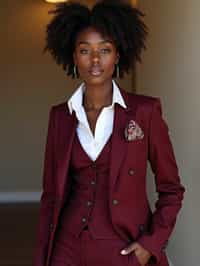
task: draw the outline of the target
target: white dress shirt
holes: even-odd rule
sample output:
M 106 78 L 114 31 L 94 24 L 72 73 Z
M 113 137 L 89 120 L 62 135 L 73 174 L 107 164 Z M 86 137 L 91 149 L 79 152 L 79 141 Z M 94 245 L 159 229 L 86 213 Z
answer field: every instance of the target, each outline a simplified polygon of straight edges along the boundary
M 113 128 L 114 114 L 114 104 L 116 103 L 120 104 L 123 108 L 127 108 L 123 98 L 117 85 L 115 81 L 112 81 L 113 87 L 113 91 L 112 104 L 109 106 L 103 108 L 97 119 L 94 136 L 90 128 L 85 111 L 83 105 L 83 94 L 85 90 L 85 85 L 86 84 L 82 83 L 73 94 L 68 101 L 68 107 L 71 114 L 74 110 L 78 121 L 78 125 L 76 131 L 80 142 L 84 150 L 93 161 L 95 161 L 110 137 L 112 133 Z

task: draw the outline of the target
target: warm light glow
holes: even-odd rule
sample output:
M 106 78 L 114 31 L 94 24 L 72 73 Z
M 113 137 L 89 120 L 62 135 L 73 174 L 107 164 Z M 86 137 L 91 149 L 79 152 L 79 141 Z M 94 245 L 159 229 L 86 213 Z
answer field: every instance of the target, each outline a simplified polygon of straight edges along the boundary
M 52 3 L 56 3 L 67 2 L 67 0 L 44 0 L 47 2 Z
M 131 3 L 135 6 L 137 6 L 137 2 L 139 1 L 136 0 L 131 0 Z

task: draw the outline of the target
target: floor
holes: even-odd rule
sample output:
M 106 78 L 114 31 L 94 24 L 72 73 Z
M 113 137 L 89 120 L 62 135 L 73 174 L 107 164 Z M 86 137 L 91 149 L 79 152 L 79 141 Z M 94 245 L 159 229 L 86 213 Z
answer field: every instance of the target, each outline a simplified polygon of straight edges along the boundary
M 0 262 L 0 266 L 32 266 L 32 261 L 35 242 L 36 228 L 38 216 L 39 206 L 38 204 L 23 204 L 0 204 Z

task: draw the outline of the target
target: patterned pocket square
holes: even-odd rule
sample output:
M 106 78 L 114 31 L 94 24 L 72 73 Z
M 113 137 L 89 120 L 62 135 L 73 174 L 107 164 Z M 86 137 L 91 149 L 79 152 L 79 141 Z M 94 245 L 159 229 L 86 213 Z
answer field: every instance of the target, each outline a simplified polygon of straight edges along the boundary
M 126 128 L 125 129 L 125 137 L 127 141 L 131 141 L 139 139 L 142 139 L 144 136 L 144 134 L 142 130 L 138 124 L 133 120 L 130 120 Z

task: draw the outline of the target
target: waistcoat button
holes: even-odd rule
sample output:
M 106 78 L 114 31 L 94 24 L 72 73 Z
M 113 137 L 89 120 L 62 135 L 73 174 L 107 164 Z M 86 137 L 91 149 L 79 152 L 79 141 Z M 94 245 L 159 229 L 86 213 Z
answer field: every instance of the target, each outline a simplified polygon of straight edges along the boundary
M 94 163 L 90 166 L 94 169 L 96 169 L 96 164 Z
M 84 216 L 82 219 L 83 224 L 84 223 L 86 222 L 86 218 Z
M 87 206 L 91 206 L 92 204 L 92 202 L 91 201 L 87 201 Z
M 131 175 L 134 175 L 135 171 L 133 169 L 129 169 L 129 173 L 128 171 L 129 175 L 133 176 Z
M 113 205 L 116 205 L 120 202 L 119 201 L 115 199 L 112 201 Z
M 95 185 L 96 183 L 93 179 L 91 182 L 91 185 Z

